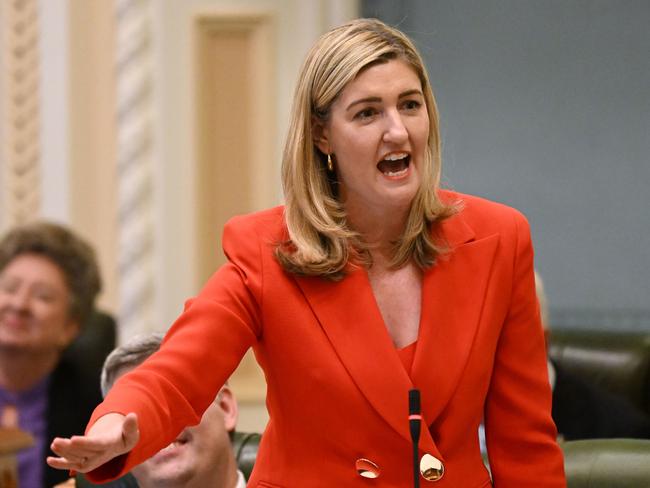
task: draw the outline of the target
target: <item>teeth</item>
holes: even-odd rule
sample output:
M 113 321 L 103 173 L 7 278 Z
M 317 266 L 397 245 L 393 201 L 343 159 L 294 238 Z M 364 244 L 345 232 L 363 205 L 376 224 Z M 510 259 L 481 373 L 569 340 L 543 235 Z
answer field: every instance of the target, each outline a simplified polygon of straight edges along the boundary
M 386 172 L 385 174 L 389 176 L 400 176 L 406 173 L 408 169 L 409 168 L 404 168 L 404 169 L 399 171 L 393 172 Z
M 178 440 L 174 440 L 173 442 L 168 445 L 164 448 L 161 450 L 164 451 L 169 450 L 173 448 L 183 444 L 184 443 Z
M 392 153 L 388 155 L 384 158 L 384 160 L 393 161 L 399 160 L 407 157 L 408 155 L 407 153 L 403 152 L 401 153 Z

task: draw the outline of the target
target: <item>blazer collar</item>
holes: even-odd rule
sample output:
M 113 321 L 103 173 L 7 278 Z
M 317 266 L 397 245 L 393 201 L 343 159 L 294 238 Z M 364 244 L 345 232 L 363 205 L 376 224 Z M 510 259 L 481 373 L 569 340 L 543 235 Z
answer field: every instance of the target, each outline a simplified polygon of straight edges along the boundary
M 403 368 L 377 306 L 365 269 L 355 268 L 340 282 L 332 282 L 314 277 L 297 277 L 296 280 L 319 322 L 354 382 L 376 411 L 392 428 L 409 441 L 408 406 L 408 390 L 415 386 L 421 389 L 423 417 L 428 425 L 434 422 L 452 395 L 470 351 L 478 322 L 498 237 L 475 241 L 473 231 L 460 214 L 444 222 L 441 228 L 441 236 L 450 248 L 449 254 L 439 259 L 436 265 L 425 273 L 419 336 L 411 379 Z M 423 429 L 420 441 L 420 448 L 442 459 L 428 429 Z
M 433 425 L 453 395 L 469 356 L 480 321 L 498 240 L 497 234 L 478 240 L 474 240 L 454 247 L 450 254 L 440 259 L 435 266 L 424 275 L 420 330 L 412 371 L 412 379 L 415 386 L 421 390 L 423 416 Z

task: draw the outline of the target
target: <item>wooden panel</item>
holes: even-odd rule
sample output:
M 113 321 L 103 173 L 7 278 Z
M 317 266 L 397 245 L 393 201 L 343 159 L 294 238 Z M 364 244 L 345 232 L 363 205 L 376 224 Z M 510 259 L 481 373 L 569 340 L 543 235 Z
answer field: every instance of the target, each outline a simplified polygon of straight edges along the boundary
M 270 180 L 275 177 L 272 161 L 275 151 L 271 135 L 275 133 L 274 120 L 272 57 L 271 18 L 263 16 L 215 16 L 197 16 L 195 34 L 196 74 L 196 111 L 197 185 L 196 216 L 198 268 L 196 274 L 202 285 L 224 260 L 220 242 L 223 226 L 232 216 L 257 210 L 273 205 L 274 186 Z M 265 383 L 261 372 L 249 352 L 231 379 L 231 384 L 241 402 L 258 401 L 264 398 Z
M 70 183 L 70 216 L 72 226 L 91 242 L 97 252 L 105 288 L 100 298 L 99 306 L 114 311 L 117 306 L 117 215 L 116 188 L 115 72 L 115 6 L 112 0 L 96 0 L 92 2 L 69 2 L 69 39 L 70 57 L 69 61 L 70 131 Z

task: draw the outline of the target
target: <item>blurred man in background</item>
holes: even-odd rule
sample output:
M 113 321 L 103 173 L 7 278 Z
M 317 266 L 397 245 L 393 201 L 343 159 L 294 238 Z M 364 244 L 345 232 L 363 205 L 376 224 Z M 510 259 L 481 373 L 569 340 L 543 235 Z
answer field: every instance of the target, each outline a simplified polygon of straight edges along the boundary
M 131 472 L 136 479 L 140 488 L 244 488 L 246 484 L 242 473 L 238 470 L 231 446 L 230 437 L 235 428 L 238 414 L 237 403 L 229 387 L 225 385 L 205 412 L 199 425 L 185 428 L 173 442 L 143 463 L 135 467 Z M 135 338 L 128 343 L 115 349 L 106 359 L 101 379 L 102 391 L 105 395 L 119 377 L 136 367 L 160 348 L 162 337 L 159 333 Z

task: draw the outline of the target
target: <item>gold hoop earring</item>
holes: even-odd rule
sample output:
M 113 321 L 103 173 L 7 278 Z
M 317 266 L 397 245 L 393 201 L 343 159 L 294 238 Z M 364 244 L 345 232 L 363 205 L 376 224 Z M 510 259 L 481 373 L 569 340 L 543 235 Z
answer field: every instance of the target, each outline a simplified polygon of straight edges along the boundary
M 334 167 L 333 162 L 331 156 L 331 154 L 328 154 L 327 157 L 327 167 L 330 172 L 332 172 L 334 171 Z

